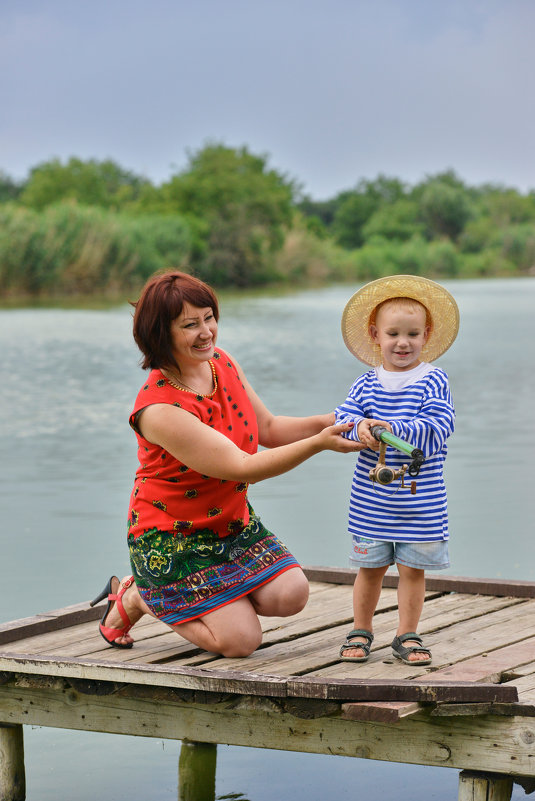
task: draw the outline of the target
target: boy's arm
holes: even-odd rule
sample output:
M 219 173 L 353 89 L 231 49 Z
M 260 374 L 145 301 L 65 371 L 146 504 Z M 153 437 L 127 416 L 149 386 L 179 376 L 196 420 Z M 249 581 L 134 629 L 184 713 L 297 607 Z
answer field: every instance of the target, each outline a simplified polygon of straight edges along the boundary
M 423 452 L 425 457 L 428 458 L 442 449 L 448 437 L 452 434 L 454 429 L 455 413 L 448 381 L 446 375 L 441 372 L 432 376 L 429 383 L 427 394 L 421 409 L 411 421 L 390 420 L 392 433 L 401 438 L 408 441 L 416 448 L 420 448 Z
M 346 423 L 353 422 L 354 426 L 351 430 L 343 433 L 342 436 L 356 441 L 360 441 L 357 432 L 357 428 L 360 421 L 365 418 L 364 412 L 359 398 L 360 394 L 359 389 L 359 382 L 357 381 L 352 387 L 344 403 L 339 406 L 335 409 L 335 423 Z

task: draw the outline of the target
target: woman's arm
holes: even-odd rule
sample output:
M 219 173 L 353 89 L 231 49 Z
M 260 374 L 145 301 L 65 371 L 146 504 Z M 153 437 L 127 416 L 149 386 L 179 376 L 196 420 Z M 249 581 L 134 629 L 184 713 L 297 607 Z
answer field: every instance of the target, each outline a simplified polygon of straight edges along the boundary
M 298 441 L 252 454 L 240 450 L 230 439 L 206 425 L 190 413 L 168 404 L 155 404 L 145 408 L 139 417 L 139 427 L 143 437 L 152 443 L 160 445 L 177 459 L 199 473 L 220 479 L 252 483 L 287 472 L 317 453 L 327 450 L 349 453 L 362 449 L 362 445 L 343 438 L 341 434 L 348 429 L 350 424 L 323 428 L 320 432 Z
M 249 383 L 242 369 L 233 357 L 231 357 L 253 407 L 257 419 L 259 435 L 259 443 L 266 448 L 272 448 L 298 441 L 312 436 L 328 426 L 332 426 L 335 422 L 334 412 L 304 417 L 282 416 L 275 416 L 267 408 Z

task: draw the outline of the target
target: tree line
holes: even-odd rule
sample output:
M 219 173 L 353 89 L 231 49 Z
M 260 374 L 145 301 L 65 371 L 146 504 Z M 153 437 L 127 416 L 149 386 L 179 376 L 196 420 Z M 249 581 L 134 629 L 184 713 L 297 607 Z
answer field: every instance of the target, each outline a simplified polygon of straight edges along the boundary
M 110 160 L 53 159 L 31 168 L 27 178 L 19 183 L 0 171 L 0 284 L 4 297 L 126 293 L 134 291 L 156 270 L 171 267 L 191 272 L 217 287 L 251 287 L 277 282 L 365 281 L 393 273 L 420 274 L 439 278 L 535 274 L 535 191 L 524 193 L 498 185 L 467 186 L 452 170 L 428 177 L 413 187 L 396 178 L 380 175 L 373 180 L 360 180 L 354 187 L 322 202 L 305 196 L 296 180 L 270 167 L 266 156 L 251 153 L 247 147 L 231 148 L 215 142 L 189 154 L 186 167 L 158 185 Z

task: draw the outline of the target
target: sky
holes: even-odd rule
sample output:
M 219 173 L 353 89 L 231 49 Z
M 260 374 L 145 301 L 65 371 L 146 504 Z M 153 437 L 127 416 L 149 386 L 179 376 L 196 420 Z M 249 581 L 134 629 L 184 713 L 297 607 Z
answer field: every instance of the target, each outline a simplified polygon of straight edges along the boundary
M 195 0 L 93 0 L 89 4 L 68 0 L 0 0 L 0 171 L 17 180 L 26 178 L 31 168 L 52 158 L 112 159 L 123 167 L 160 184 L 187 167 L 189 155 L 209 143 L 248 148 L 254 154 L 268 156 L 268 166 L 298 182 L 304 195 L 322 201 L 381 174 L 413 184 L 451 168 L 469 185 L 492 183 L 514 187 L 523 192 L 535 189 L 535 104 L 533 99 L 535 68 L 535 2 L 531 0 Z

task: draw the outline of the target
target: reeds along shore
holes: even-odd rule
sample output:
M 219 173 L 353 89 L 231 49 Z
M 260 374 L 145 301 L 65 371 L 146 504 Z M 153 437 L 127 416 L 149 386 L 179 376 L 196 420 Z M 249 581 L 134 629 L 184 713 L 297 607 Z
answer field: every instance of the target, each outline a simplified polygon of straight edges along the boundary
M 514 189 L 490 185 L 470 187 L 451 171 L 429 177 L 411 188 L 398 179 L 382 176 L 361 182 L 324 202 L 302 197 L 296 182 L 268 167 L 266 158 L 238 149 L 212 144 L 191 155 L 188 167 L 158 187 L 111 162 L 83 161 L 73 158 L 63 165 L 57 159 L 33 168 L 27 181 L 16 184 L 0 171 L 0 282 L 3 298 L 130 294 L 138 289 L 152 273 L 163 268 L 178 268 L 195 274 L 216 287 L 242 288 L 279 284 L 287 285 L 339 281 L 365 282 L 386 274 L 422 274 L 437 279 L 535 274 L 535 192 L 522 194 Z

